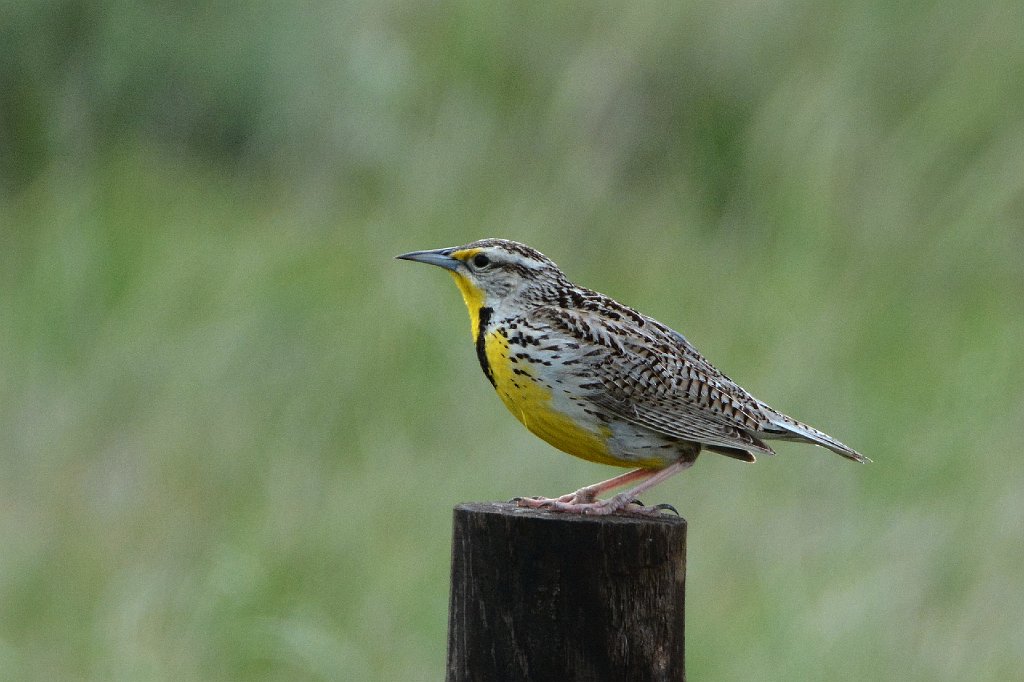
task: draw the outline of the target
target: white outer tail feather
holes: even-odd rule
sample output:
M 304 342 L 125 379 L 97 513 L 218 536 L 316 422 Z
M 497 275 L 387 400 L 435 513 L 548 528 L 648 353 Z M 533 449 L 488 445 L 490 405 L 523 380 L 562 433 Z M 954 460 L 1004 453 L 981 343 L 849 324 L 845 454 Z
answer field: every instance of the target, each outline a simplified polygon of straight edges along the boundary
M 784 432 L 773 437 L 782 440 L 789 440 L 808 441 L 826 448 L 846 458 L 862 463 L 871 462 L 868 458 L 834 438 L 814 428 L 781 414 L 772 414 L 769 418 L 771 424 L 780 428 Z

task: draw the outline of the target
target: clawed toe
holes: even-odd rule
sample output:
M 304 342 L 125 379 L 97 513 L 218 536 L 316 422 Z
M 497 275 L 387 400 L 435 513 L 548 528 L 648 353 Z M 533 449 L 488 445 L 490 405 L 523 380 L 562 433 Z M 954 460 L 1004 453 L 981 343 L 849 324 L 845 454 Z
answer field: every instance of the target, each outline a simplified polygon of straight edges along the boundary
M 516 504 L 522 507 L 539 507 L 548 506 L 553 503 L 557 502 L 562 503 L 572 503 L 574 499 L 572 493 L 558 498 L 549 498 L 541 496 L 518 496 L 509 500 L 507 504 Z
M 658 517 L 664 511 L 669 511 L 679 516 L 678 511 L 670 504 L 659 504 L 652 507 L 647 507 L 638 500 L 632 500 L 620 495 L 601 500 L 589 500 L 578 492 L 556 498 L 534 497 L 515 497 L 510 502 L 522 508 L 539 509 L 585 515 L 608 515 L 618 513 Z

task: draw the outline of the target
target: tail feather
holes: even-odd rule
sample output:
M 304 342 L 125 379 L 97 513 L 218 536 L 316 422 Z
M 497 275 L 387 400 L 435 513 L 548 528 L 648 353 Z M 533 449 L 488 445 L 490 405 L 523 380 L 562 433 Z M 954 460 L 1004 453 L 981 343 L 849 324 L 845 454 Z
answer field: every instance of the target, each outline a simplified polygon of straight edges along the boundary
M 826 448 L 848 459 L 862 463 L 866 463 L 872 461 L 865 456 L 829 435 L 814 428 L 780 413 L 773 413 L 769 415 L 769 423 L 778 429 L 769 431 L 772 435 L 767 437 L 784 440 L 811 442 Z

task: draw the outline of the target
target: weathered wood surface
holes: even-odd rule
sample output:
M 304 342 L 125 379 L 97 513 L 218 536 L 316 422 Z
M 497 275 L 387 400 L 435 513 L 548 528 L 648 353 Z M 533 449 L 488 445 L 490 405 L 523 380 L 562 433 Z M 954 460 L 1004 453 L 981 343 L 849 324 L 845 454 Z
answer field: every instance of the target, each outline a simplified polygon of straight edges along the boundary
M 586 516 L 522 509 L 512 504 L 466 504 L 455 507 L 454 520 L 447 671 L 447 682 L 476 682 L 488 680 L 633 681 L 684 680 L 684 600 L 686 521 L 680 517 Z

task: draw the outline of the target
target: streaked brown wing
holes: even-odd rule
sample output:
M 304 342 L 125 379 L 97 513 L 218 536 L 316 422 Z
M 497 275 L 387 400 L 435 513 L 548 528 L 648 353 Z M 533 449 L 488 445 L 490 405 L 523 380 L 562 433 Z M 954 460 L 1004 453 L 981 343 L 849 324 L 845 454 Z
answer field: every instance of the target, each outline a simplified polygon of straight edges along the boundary
M 771 448 L 754 435 L 763 419 L 755 399 L 712 367 L 678 334 L 647 317 L 642 327 L 629 327 L 591 312 L 545 307 L 530 312 L 530 323 L 540 324 L 579 344 L 577 375 L 588 380 L 581 385 L 587 391 L 586 398 L 617 417 L 665 435 L 706 445 L 773 455 Z

